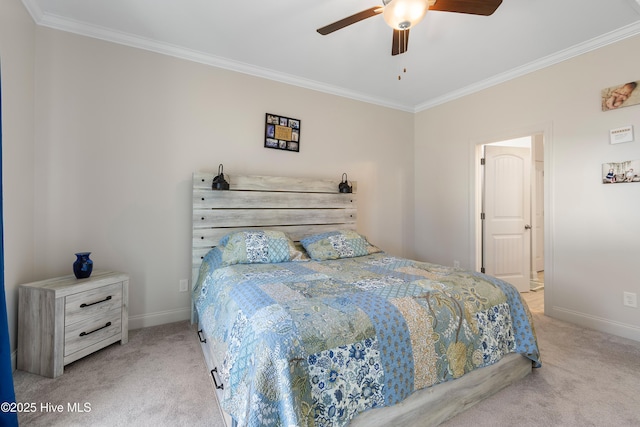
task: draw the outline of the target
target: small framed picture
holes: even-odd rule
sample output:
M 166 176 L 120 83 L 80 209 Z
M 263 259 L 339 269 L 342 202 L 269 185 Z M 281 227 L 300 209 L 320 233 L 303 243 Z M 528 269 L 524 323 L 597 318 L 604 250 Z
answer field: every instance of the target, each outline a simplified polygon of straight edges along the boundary
M 604 184 L 625 183 L 629 183 L 640 182 L 640 160 L 628 160 L 630 161 L 604 163 L 602 166 L 602 181 Z
M 288 151 L 299 152 L 300 142 L 300 136 L 301 122 L 300 120 L 269 113 L 266 113 L 265 128 L 265 138 L 264 147 Z
M 609 111 L 628 106 L 636 105 L 640 103 L 640 91 L 637 87 L 640 81 L 633 81 L 606 88 L 601 90 L 601 97 L 602 111 Z

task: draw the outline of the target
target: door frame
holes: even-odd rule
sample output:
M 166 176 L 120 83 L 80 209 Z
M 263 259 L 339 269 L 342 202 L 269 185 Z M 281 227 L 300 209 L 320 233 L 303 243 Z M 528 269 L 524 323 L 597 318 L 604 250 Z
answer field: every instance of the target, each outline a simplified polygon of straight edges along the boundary
M 532 168 L 531 185 L 533 196 L 531 202 L 531 223 L 532 227 L 531 264 L 531 280 L 538 280 L 538 264 L 539 260 L 538 256 L 539 250 L 542 250 L 542 269 L 544 269 L 544 216 L 540 219 L 537 218 L 540 204 L 544 213 L 544 143 L 542 134 L 534 134 L 531 139 Z M 542 185 L 539 185 L 538 174 L 538 159 L 542 158 Z M 542 225 L 542 236 L 538 240 L 537 236 L 540 230 Z M 542 196 L 542 200 L 538 203 L 540 196 Z
M 482 228 L 481 219 L 483 190 L 482 185 L 482 177 L 483 169 L 480 163 L 483 145 L 542 133 L 544 148 L 544 254 L 545 278 L 545 314 L 553 299 L 553 214 L 554 210 L 553 201 L 553 149 L 552 122 L 545 122 L 515 129 L 505 130 L 479 138 L 471 140 L 469 144 L 470 179 L 469 188 L 470 199 L 469 204 L 470 209 L 469 220 L 469 264 L 472 270 L 480 271 L 482 252 Z

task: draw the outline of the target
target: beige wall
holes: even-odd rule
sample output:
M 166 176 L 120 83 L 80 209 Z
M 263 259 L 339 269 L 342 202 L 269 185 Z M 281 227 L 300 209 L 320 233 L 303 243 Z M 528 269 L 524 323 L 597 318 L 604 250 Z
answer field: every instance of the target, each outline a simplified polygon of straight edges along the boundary
M 17 284 L 34 279 L 35 246 L 34 223 L 34 93 L 35 25 L 19 0 L 1 0 L 0 5 L 0 71 L 2 79 L 2 145 L 4 240 L 5 269 L 4 275 L 7 305 L 7 313 L 10 332 L 12 352 L 16 349 L 17 299 Z
M 632 213 L 638 209 L 640 185 L 606 186 L 599 183 L 601 163 L 640 158 L 639 142 L 609 146 L 608 130 L 631 124 L 640 129 L 638 106 L 605 113 L 599 111 L 599 89 L 637 78 L 639 38 L 630 39 L 415 115 L 36 26 L 18 0 L 0 2 L 0 63 L 2 67 L 5 252 L 5 282 L 13 351 L 16 347 L 17 285 L 23 282 L 70 273 L 75 251 L 92 251 L 96 267 L 120 270 L 131 273 L 130 326 L 139 327 L 188 318 L 189 294 L 178 292 L 178 281 L 190 275 L 190 181 L 192 170 L 214 170 L 223 162 L 227 173 L 303 176 L 339 179 L 344 171 L 360 185 L 358 229 L 389 253 L 449 264 L 457 259 L 469 268 L 473 263 L 473 186 L 472 161 L 474 144 L 537 130 L 547 131 L 548 268 L 547 309 L 549 314 L 640 340 L 638 310 L 622 308 L 622 290 L 640 293 L 635 267 L 640 250 L 639 225 Z M 302 120 L 301 153 L 280 152 L 261 147 L 265 112 L 292 116 Z
M 640 210 L 640 184 L 607 186 L 601 183 L 601 167 L 602 163 L 640 159 L 640 105 L 607 112 L 601 112 L 600 89 L 640 79 L 640 57 L 634 53 L 640 51 L 640 37 L 634 37 L 460 99 L 416 114 L 415 219 L 416 257 L 446 264 L 458 258 L 464 266 L 474 266 L 474 220 L 472 216 L 474 205 L 474 145 L 478 142 L 487 142 L 537 131 L 545 132 L 546 223 L 545 300 L 547 314 L 584 325 L 640 340 L 640 310 L 622 306 L 623 291 L 640 293 L 637 264 L 640 253 L 640 222 L 636 213 Z M 636 133 L 635 142 L 613 145 L 609 144 L 609 130 L 633 124 Z
M 336 187 L 344 171 L 359 184 L 359 208 L 358 227 L 371 241 L 393 254 L 403 255 L 411 250 L 412 178 L 413 114 L 363 103 L 145 51 L 41 27 L 37 28 L 36 107 L 35 201 L 36 273 L 37 278 L 69 274 L 75 251 L 91 251 L 94 267 L 121 270 L 131 274 L 129 322 L 132 328 L 189 318 L 189 294 L 178 292 L 179 280 L 190 276 L 191 220 L 191 173 L 197 170 L 215 171 L 222 162 L 226 174 L 251 174 L 336 178 Z M 267 112 L 301 119 L 301 145 L 298 153 L 263 148 L 264 120 Z

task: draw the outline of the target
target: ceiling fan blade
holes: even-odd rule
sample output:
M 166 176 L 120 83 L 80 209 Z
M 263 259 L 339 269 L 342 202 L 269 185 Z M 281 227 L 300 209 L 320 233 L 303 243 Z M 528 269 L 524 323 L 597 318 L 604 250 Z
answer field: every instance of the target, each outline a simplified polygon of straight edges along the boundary
M 393 56 L 407 52 L 408 47 L 409 33 L 409 29 L 403 30 L 398 30 L 394 29 L 393 31 L 392 54 Z
M 317 29 L 317 32 L 323 35 L 326 35 L 343 28 L 363 20 L 377 15 L 381 13 L 385 9 L 381 6 L 377 6 L 360 12 L 340 20 L 321 28 Z
M 437 0 L 434 5 L 429 6 L 429 10 L 462 13 L 487 16 L 492 15 L 501 4 L 503 0 Z

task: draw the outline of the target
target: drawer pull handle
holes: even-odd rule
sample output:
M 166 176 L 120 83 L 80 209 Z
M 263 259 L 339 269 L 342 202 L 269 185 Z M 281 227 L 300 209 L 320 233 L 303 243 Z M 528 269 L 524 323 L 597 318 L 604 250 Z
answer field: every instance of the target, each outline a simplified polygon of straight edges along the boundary
M 84 308 L 107 301 L 111 300 L 112 298 L 112 296 L 108 296 L 103 300 L 102 300 L 95 302 L 87 304 L 88 303 L 84 303 L 80 305 L 80 308 Z
M 81 332 L 79 335 L 80 337 L 89 335 L 100 330 L 108 327 L 111 326 L 112 323 L 111 322 L 107 322 L 105 325 L 94 330 L 89 332 Z
M 214 385 L 216 389 L 219 389 L 224 390 L 224 386 L 221 382 L 218 386 L 218 382 L 216 380 L 214 373 L 218 373 L 217 367 L 215 367 L 215 368 L 211 370 L 211 375 L 214 382 Z
M 202 329 L 197 331 L 199 339 L 201 343 L 206 343 L 206 339 L 205 337 L 204 339 L 202 334 L 203 330 Z

